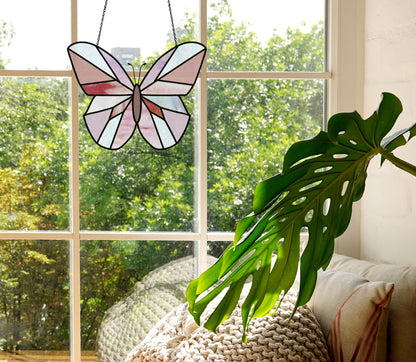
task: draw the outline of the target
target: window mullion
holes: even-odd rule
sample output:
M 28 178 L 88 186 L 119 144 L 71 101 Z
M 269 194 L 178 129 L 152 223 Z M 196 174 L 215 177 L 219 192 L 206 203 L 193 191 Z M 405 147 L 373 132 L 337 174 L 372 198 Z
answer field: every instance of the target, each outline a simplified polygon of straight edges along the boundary
M 72 237 L 70 249 L 70 289 L 71 339 L 71 361 L 76 362 L 81 361 L 81 321 L 80 302 L 81 298 L 80 291 L 80 225 L 79 216 L 80 212 L 79 207 L 79 177 L 78 116 L 78 86 L 77 81 L 73 73 L 71 75 L 71 117 L 70 150 L 70 212 Z M 78 39 L 78 0 L 71 0 L 71 42 L 76 42 Z
M 317 79 L 331 79 L 331 72 L 271 72 L 249 71 L 237 71 L 233 72 L 217 71 L 210 71 L 206 74 L 208 79 L 247 79 L 251 80 L 264 79 L 278 79 L 276 80 L 285 79 L 292 79 L 296 80 L 303 79 L 301 80 L 310 79 L 314 80 Z
M 198 224 L 200 236 L 196 246 L 197 268 L 196 272 L 199 276 L 206 268 L 207 264 L 207 242 L 208 238 L 207 227 L 207 177 L 207 66 L 205 60 L 200 72 L 199 95 L 199 118 L 197 135 L 197 158 L 196 163 L 198 171 L 197 186 L 198 190 L 197 195 Z M 200 0 L 199 17 L 199 35 L 201 44 L 207 44 L 207 0 Z
M 80 248 L 79 215 L 79 170 L 78 147 L 78 110 L 77 95 L 78 89 L 76 79 L 73 77 L 71 78 L 72 106 L 71 156 L 70 179 L 70 204 L 72 239 L 70 257 L 71 303 L 71 361 L 80 361 L 81 345 L 80 301 Z

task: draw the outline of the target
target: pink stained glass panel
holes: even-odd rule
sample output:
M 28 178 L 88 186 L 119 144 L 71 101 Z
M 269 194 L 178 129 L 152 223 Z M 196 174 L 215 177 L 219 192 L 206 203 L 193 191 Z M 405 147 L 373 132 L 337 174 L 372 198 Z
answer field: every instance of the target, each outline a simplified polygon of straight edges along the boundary
M 87 113 L 92 113 L 112 108 L 117 109 L 117 107 L 122 106 L 127 107 L 127 103 L 125 103 L 131 101 L 131 96 L 95 96 L 91 102 L 88 108 Z
M 148 72 L 139 87 L 143 90 L 154 82 L 160 74 L 162 70 L 163 70 L 170 58 L 174 50 L 175 49 L 172 49 L 163 55 L 156 61 Z
M 202 44 L 194 42 L 187 43 L 183 43 L 178 46 L 175 51 L 168 63 L 160 75 L 163 76 L 169 72 L 173 69 L 178 67 L 182 64 L 187 63 L 189 59 L 193 58 L 196 54 L 200 53 L 205 54 L 205 48 Z
M 103 71 L 95 66 L 88 62 L 77 54 L 73 52 L 70 52 L 70 56 L 74 66 L 76 70 L 76 74 L 80 84 L 85 84 L 97 82 L 111 81 L 113 78 Z
M 180 97 L 178 96 L 160 96 L 156 95 L 152 96 L 146 95 L 144 98 L 158 105 L 162 108 L 183 113 L 187 113 L 187 111 Z
M 143 97 L 143 101 L 146 105 L 150 112 L 159 116 L 159 117 L 163 117 L 162 110 L 158 105 L 144 98 Z
M 133 90 L 132 82 L 126 72 L 117 61 L 117 60 L 110 55 L 106 52 L 101 49 L 100 48 L 100 52 L 105 59 L 108 63 L 114 73 L 119 81 L 127 87 L 132 90 Z
M 69 55 L 76 54 L 85 59 L 85 61 L 93 65 L 97 68 L 106 73 L 111 77 L 115 79 L 115 75 L 99 51 L 99 48 L 95 45 L 90 43 L 84 42 L 72 43 L 68 48 Z M 73 64 L 75 72 L 77 72 L 76 64 Z
M 94 83 L 88 84 L 84 84 L 81 86 L 85 93 L 89 95 L 127 95 L 132 94 L 132 91 L 117 81 L 109 81 L 111 82 Z
M 177 142 L 180 140 L 184 133 L 187 127 L 190 116 L 188 114 L 184 114 L 170 111 L 168 110 L 164 110 L 163 112 L 165 120 L 169 127 L 174 137 Z
M 200 53 L 186 62 L 174 69 L 170 72 L 161 78 L 161 80 L 166 81 L 185 83 L 189 84 L 193 84 L 198 73 L 204 56 L 204 54 Z
M 84 117 L 87 127 L 93 139 L 97 142 L 105 127 L 108 119 L 110 118 L 111 110 L 112 109 L 110 109 L 103 110 L 105 111 L 90 114 L 86 114 Z M 102 121 L 105 120 L 107 121 Z
M 114 106 L 112 111 L 111 118 L 112 118 L 126 110 L 126 108 L 129 104 L 131 102 L 131 98 L 119 104 L 115 106 Z
M 132 107 L 131 102 L 123 114 L 122 118 L 116 133 L 112 147 L 113 149 L 117 149 L 121 147 L 130 139 L 134 132 L 136 125 L 136 123 L 133 118 Z
M 143 95 L 184 95 L 188 94 L 191 89 L 192 89 L 192 85 L 187 84 L 175 83 L 159 81 L 142 91 Z
M 163 147 L 162 145 L 154 123 L 150 113 L 146 106 L 143 106 L 140 120 L 138 126 L 141 134 L 146 141 L 153 147 L 157 149 L 162 149 Z

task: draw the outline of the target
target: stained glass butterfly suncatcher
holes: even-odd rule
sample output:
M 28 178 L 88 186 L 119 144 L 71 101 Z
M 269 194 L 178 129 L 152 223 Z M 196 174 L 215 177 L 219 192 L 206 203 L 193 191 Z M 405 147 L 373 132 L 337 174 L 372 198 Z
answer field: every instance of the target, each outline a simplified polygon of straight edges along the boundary
M 187 42 L 177 45 L 158 58 L 147 73 L 140 84 L 134 84 L 120 63 L 109 53 L 97 45 L 87 42 L 75 42 L 68 47 L 68 53 L 79 84 L 86 94 L 93 97 L 84 116 L 85 123 L 92 138 L 99 145 L 107 149 L 115 150 L 124 146 L 134 134 L 136 127 L 145 140 L 155 149 L 167 149 L 176 145 L 182 138 L 189 122 L 190 116 L 181 98 L 189 94 L 195 83 L 205 57 L 206 47 L 198 42 Z

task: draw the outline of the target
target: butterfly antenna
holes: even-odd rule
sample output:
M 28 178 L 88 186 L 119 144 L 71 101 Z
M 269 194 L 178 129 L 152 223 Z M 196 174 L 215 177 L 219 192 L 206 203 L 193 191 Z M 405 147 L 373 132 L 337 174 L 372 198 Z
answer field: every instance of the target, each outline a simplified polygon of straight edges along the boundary
M 127 64 L 131 66 L 133 71 L 133 76 L 134 82 L 136 85 L 137 81 L 135 74 L 135 70 L 134 67 L 132 63 L 129 63 Z
M 146 63 L 142 63 L 139 69 L 139 80 L 141 77 L 141 71 L 142 67 L 146 65 Z

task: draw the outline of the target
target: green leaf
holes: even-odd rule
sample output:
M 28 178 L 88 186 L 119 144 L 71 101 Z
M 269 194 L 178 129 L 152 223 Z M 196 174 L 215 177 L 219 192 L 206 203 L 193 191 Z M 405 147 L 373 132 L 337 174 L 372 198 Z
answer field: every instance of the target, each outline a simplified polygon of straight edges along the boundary
M 240 296 L 244 283 L 251 282 L 249 292 L 242 306 L 242 315 L 244 330 L 244 341 L 251 318 L 264 316 L 277 306 L 282 297 L 292 287 L 300 264 L 300 283 L 296 308 L 309 300 L 315 288 L 318 270 L 327 266 L 333 254 L 335 238 L 341 235 L 347 228 L 351 217 L 353 203 L 363 196 L 369 161 L 379 152 L 394 163 L 397 159 L 380 145 L 392 149 L 406 141 L 401 133 L 392 138 L 385 138 L 386 134 L 391 130 L 402 108 L 399 100 L 391 93 L 384 93 L 378 111 L 365 120 L 356 112 L 336 114 L 328 121 L 328 132 L 321 132 L 313 138 L 293 144 L 286 153 L 282 173 L 261 182 L 255 187 L 253 213 L 238 223 L 235 241 L 226 250 L 216 263 L 190 284 L 187 291 L 190 311 L 199 325 L 202 312 L 215 298 L 214 311 L 204 326 L 214 331 L 231 313 Z M 307 242 L 301 256 L 300 235 L 307 231 Z M 411 138 L 416 134 L 415 125 L 407 129 Z M 399 160 L 403 169 L 410 170 L 411 166 Z
M 239 221 L 236 228 L 234 240 L 236 242 L 241 239 L 242 235 L 252 223 L 255 219 L 256 218 L 255 214 L 251 214 Z
M 378 110 L 378 117 L 379 119 L 376 125 L 376 129 L 375 134 L 378 145 L 380 142 L 387 134 L 392 128 L 403 109 L 401 103 L 397 97 L 390 93 L 383 93 L 383 99 Z
M 384 138 L 381 142 L 381 145 L 386 151 L 391 152 L 393 151 L 399 147 L 405 145 L 408 141 L 409 140 L 416 135 L 416 123 L 411 126 L 405 129 L 398 131 L 392 135 Z M 383 156 L 381 159 L 381 165 L 384 163 L 385 159 Z M 409 136 L 407 140 L 404 136 L 407 133 L 409 133 Z

